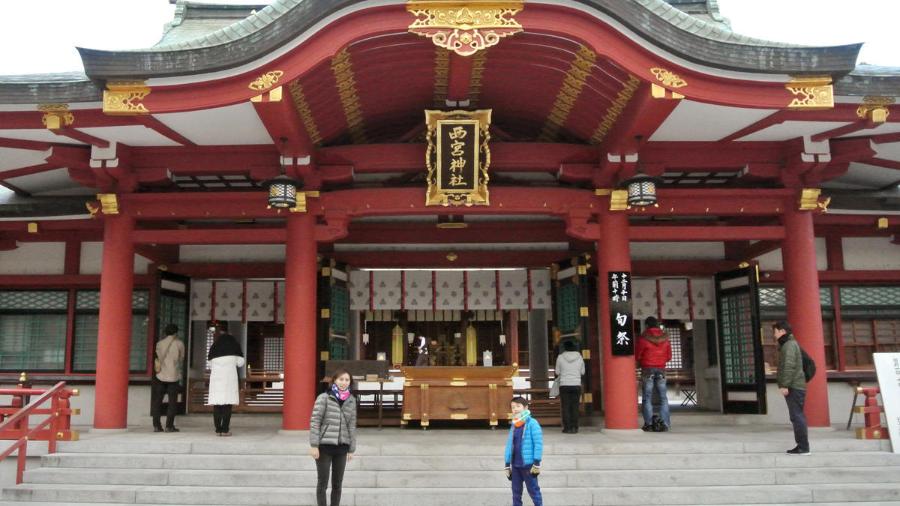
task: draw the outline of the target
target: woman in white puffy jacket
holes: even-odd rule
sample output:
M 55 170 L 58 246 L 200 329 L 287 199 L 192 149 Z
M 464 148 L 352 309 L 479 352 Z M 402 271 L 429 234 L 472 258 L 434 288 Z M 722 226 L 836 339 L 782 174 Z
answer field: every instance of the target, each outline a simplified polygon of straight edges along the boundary
M 239 388 L 237 368 L 243 366 L 245 362 L 241 348 L 235 337 L 227 333 L 225 327 L 217 327 L 217 338 L 209 350 L 208 357 L 210 372 L 210 377 L 207 404 L 213 406 L 215 430 L 218 436 L 231 436 L 230 425 L 232 406 L 240 404 L 239 395 Z

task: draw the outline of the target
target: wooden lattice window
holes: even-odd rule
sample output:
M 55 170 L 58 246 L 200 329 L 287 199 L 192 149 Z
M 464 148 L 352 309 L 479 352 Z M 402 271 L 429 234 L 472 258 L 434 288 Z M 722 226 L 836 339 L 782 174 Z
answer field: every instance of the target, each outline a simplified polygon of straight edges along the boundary
M 68 291 L 0 291 L 0 370 L 15 371 L 31 370 L 50 371 L 62 371 L 65 367 L 65 344 L 66 340 Z
M 73 372 L 95 372 L 96 368 L 98 334 L 99 328 L 99 307 L 100 295 L 98 290 L 81 290 L 76 293 L 76 307 L 73 349 L 72 368 Z M 147 370 L 148 313 L 149 305 L 149 292 L 145 290 L 135 290 L 132 297 L 132 321 L 131 344 L 129 359 L 129 369 L 133 372 L 143 372 Z
M 263 368 L 267 371 L 284 371 L 284 337 L 264 337 L 263 364 Z
M 875 350 L 875 344 L 872 320 L 860 319 L 858 320 L 844 320 L 842 326 L 843 342 L 846 368 L 865 369 L 873 368 L 872 354 Z

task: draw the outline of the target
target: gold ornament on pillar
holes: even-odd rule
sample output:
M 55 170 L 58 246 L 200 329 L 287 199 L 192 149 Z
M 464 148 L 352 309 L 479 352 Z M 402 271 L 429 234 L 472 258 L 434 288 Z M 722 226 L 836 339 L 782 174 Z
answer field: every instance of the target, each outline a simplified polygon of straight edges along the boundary
M 475 328 L 470 322 L 466 330 L 466 366 L 473 366 L 477 365 L 477 333 Z
M 392 363 L 394 367 L 400 367 L 403 363 L 404 350 L 403 343 L 403 330 L 398 322 L 392 330 L 392 337 L 391 341 L 392 345 Z

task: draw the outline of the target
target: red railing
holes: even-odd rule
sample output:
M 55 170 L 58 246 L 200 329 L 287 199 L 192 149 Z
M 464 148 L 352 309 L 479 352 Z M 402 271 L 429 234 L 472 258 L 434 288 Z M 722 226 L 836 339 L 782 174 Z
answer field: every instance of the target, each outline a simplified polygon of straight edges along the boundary
M 27 455 L 27 445 L 29 441 L 48 441 L 48 453 L 56 453 L 57 441 L 71 441 L 79 439 L 77 431 L 71 430 L 71 415 L 79 413 L 77 409 L 73 410 L 70 406 L 70 397 L 78 395 L 77 389 L 67 389 L 63 381 L 48 389 L 20 388 L 0 389 L 0 396 L 13 396 L 13 403 L 8 406 L 0 406 L 0 439 L 17 440 L 0 455 L 0 462 L 18 450 L 16 484 L 22 483 Z M 33 427 L 29 429 L 29 417 L 47 414 L 47 418 Z M 41 395 L 37 399 L 22 407 L 32 395 Z M 48 401 L 50 402 L 50 408 L 38 408 Z

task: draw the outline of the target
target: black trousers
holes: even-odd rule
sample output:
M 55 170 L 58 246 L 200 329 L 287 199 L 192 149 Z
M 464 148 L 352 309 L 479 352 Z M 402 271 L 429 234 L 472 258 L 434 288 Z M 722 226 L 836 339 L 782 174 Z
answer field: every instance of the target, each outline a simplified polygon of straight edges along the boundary
M 345 445 L 319 445 L 320 456 L 316 461 L 317 473 L 317 506 L 329 506 L 326 502 L 326 491 L 329 481 L 329 470 L 331 473 L 331 506 L 340 506 L 342 487 L 342 482 L 347 460 L 347 456 L 349 452 L 349 446 Z
M 217 433 L 223 433 L 230 432 L 230 421 L 232 413 L 232 405 L 228 404 L 229 405 L 213 405 L 213 414 L 215 427 Z
M 806 451 L 810 451 L 807 423 L 804 410 L 806 391 L 797 389 L 789 388 L 789 393 L 785 398 L 789 413 L 790 420 L 792 424 L 794 433 L 795 441 L 801 450 Z
M 577 430 L 579 426 L 579 403 L 581 395 L 581 386 L 560 386 L 560 392 L 562 415 L 562 419 L 563 429 L 567 431 Z
M 154 375 L 151 385 L 151 415 L 153 419 L 153 425 L 157 428 L 161 428 L 161 416 L 163 397 L 167 397 L 166 423 L 166 427 L 170 428 L 174 427 L 174 421 L 178 407 L 177 398 L 179 382 L 165 382 L 158 380 Z

